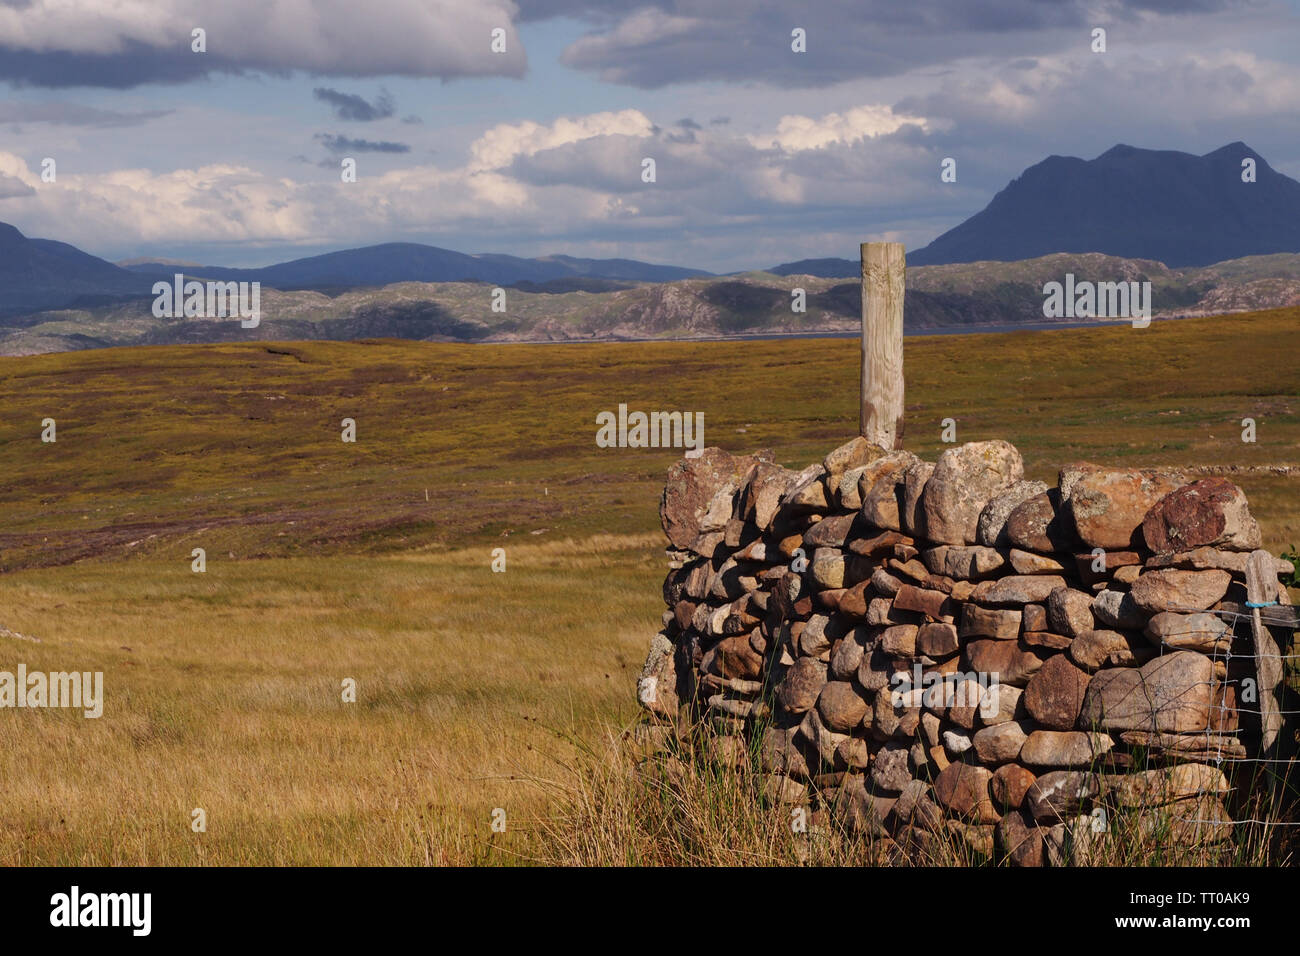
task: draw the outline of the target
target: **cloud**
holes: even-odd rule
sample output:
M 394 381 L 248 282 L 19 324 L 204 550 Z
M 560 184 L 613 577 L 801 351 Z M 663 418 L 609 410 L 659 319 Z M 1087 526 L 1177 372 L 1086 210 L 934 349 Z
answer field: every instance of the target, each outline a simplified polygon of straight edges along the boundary
M 906 139 L 923 131 L 913 125 L 877 135 L 867 151 L 846 132 L 811 150 L 758 149 L 744 135 L 721 128 L 694 130 L 695 142 L 673 142 L 676 123 L 659 130 L 639 109 L 561 117 L 550 123 L 498 123 L 473 140 L 463 165 L 441 168 L 426 163 L 359 176 L 355 183 L 340 184 L 336 170 L 315 180 L 309 165 L 300 176 L 273 176 L 236 163 L 160 172 L 127 168 L 103 174 L 61 172 L 57 189 L 44 187 L 22 157 L 0 152 L 0 173 L 29 188 L 24 196 L 7 200 L 6 215 L 28 234 L 53 236 L 116 259 L 143 254 L 176 255 L 197 244 L 228 245 L 246 259 L 258 247 L 292 246 L 296 255 L 312 244 L 355 245 L 407 238 L 473 250 L 480 243 L 519 248 L 543 241 L 569 248 L 584 242 L 608 242 L 615 234 L 627 242 L 665 244 L 658 259 L 681 261 L 672 249 L 687 236 L 712 235 L 744 246 L 759 226 L 766 234 L 823 235 L 828 222 L 855 229 L 869 203 L 906 203 L 917 194 L 894 170 L 928 167 L 927 146 Z M 378 145 L 329 133 L 318 136 L 334 153 Z M 657 182 L 642 182 L 642 159 L 656 158 Z M 841 117 L 812 117 L 813 126 L 832 130 L 844 125 Z
M 172 110 L 156 110 L 125 113 L 62 102 L 23 103 L 12 101 L 0 102 L 0 123 L 45 123 L 61 125 L 102 128 L 117 128 L 135 126 L 170 114 Z
M 322 75 L 356 77 L 395 75 L 419 77 L 523 76 L 528 62 L 513 23 L 518 10 L 512 0 L 387 0 L 379 4 L 356 3 L 351 0 L 191 0 L 154 0 L 150 3 L 95 0 L 29 0 L 24 5 L 0 4 L 0 80 L 47 87 L 95 86 L 125 88 L 152 82 L 187 82 L 215 73 L 303 71 Z M 202 27 L 207 33 L 207 53 L 191 53 L 191 30 Z M 506 53 L 491 52 L 491 30 L 506 30 Z
M 395 107 L 392 97 L 387 91 L 383 89 L 373 104 L 357 94 L 349 94 L 325 87 L 318 87 L 313 90 L 313 94 L 316 99 L 327 103 L 331 106 L 337 119 L 348 121 L 369 122 L 394 116 Z
M 520 156 L 531 156 L 543 150 L 553 149 L 567 144 L 609 136 L 647 136 L 652 132 L 653 124 L 640 110 L 629 109 L 617 112 L 604 112 L 575 117 L 561 117 L 549 126 L 529 121 L 518 124 L 499 124 L 489 129 L 471 145 L 470 170 L 503 169 Z
M 16 177 L 0 172 L 0 200 L 14 198 L 30 196 L 35 194 L 34 188 Z
M 923 129 L 929 128 L 925 118 L 896 113 L 889 106 L 861 106 L 842 113 L 830 113 L 818 118 L 796 115 L 782 116 L 774 134 L 748 136 L 749 142 L 757 148 L 777 148 L 790 152 L 821 148 L 834 144 L 848 144 L 893 133 L 905 125 L 916 125 Z
M 1147 36 L 1156 35 L 1170 22 L 1265 6 L 1269 0 L 1001 0 L 996 3 L 941 0 L 826 0 L 808 5 L 778 6 L 767 0 L 662 0 L 655 4 L 585 0 L 521 0 L 521 18 L 531 20 L 563 15 L 587 22 L 588 30 L 564 50 L 562 62 L 611 82 L 649 89 L 701 81 L 757 82 L 784 87 L 826 86 L 854 78 L 896 76 L 969 57 L 1011 58 L 1052 53 L 1089 43 L 1092 26 L 1124 27 L 1130 40 L 1139 29 Z M 791 32 L 796 26 L 806 31 L 807 52 L 793 52 Z
M 410 145 L 402 143 L 387 141 L 373 141 L 325 133 L 315 135 L 314 139 L 322 142 L 326 149 L 336 154 L 355 152 L 404 153 L 410 152 Z

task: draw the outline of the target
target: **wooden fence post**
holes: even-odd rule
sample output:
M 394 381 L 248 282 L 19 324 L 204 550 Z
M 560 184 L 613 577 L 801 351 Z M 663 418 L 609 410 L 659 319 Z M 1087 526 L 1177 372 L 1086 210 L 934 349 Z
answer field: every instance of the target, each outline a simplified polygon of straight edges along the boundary
M 904 389 L 903 366 L 903 326 L 905 275 L 905 253 L 902 243 L 870 242 L 861 244 L 861 283 L 862 309 L 860 434 L 873 443 L 887 450 L 901 448 L 903 435 Z

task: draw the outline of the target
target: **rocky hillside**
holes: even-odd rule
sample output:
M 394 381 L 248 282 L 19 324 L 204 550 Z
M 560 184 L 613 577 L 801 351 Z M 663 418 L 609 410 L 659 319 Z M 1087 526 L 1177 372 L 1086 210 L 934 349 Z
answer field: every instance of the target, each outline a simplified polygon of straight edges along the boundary
M 249 330 L 230 320 L 154 318 L 149 297 L 0 318 L 0 354 L 18 355 L 124 345 L 256 340 L 395 338 L 435 341 L 518 342 L 706 338 L 746 335 L 850 333 L 860 326 L 860 293 L 857 279 L 757 272 L 735 276 L 692 278 L 660 283 L 579 279 L 521 284 L 506 289 L 505 312 L 492 311 L 492 285 L 478 282 L 404 283 L 339 292 L 262 290 L 260 326 Z M 1284 254 L 1235 260 L 1197 269 L 1173 269 L 1152 260 L 1126 259 L 1095 254 L 1058 254 L 1020 262 L 982 262 L 909 268 L 905 319 L 911 332 L 1042 323 L 1043 285 L 1072 273 L 1080 281 L 1151 281 L 1153 310 L 1157 316 L 1217 314 L 1300 304 L 1300 255 Z M 794 289 L 805 290 L 805 312 L 792 311 Z

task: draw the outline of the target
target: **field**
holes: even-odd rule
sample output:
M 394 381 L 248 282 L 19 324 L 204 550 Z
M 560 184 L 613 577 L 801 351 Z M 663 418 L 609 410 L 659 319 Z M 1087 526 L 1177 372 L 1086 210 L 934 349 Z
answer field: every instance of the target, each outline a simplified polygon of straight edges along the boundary
M 703 411 L 706 442 L 740 452 L 768 446 L 782 463 L 801 468 L 857 431 L 857 343 L 829 340 L 533 346 L 475 346 L 388 341 L 236 344 L 100 350 L 0 361 L 0 629 L 0 669 L 104 671 L 105 716 L 91 721 L 69 711 L 0 710 L 0 864 L 513 863 L 544 857 L 549 806 L 576 753 L 636 719 L 632 682 L 661 611 L 662 541 L 657 532 L 658 490 L 675 451 L 597 448 L 595 415 L 625 402 L 630 409 Z M 1300 366 L 1291 343 L 1300 309 L 1127 328 L 908 339 L 906 447 L 930 459 L 941 452 L 940 421 L 954 418 L 959 441 L 1006 437 L 1023 451 L 1030 476 L 1052 480 L 1060 463 L 1082 459 L 1120 465 L 1191 464 L 1219 467 L 1246 490 L 1274 553 L 1300 540 Z M 1258 442 L 1242 443 L 1242 418 L 1255 419 Z M 356 443 L 341 441 L 342 419 L 355 419 Z M 55 419 L 57 442 L 41 442 L 43 419 Z M 206 572 L 191 571 L 193 548 L 206 550 Z M 357 703 L 341 701 L 344 679 L 356 680 Z M 491 570 L 495 547 L 506 549 L 506 573 Z M 193 809 L 206 811 L 207 832 L 191 830 Z M 506 833 L 490 829 L 494 809 L 506 811 Z

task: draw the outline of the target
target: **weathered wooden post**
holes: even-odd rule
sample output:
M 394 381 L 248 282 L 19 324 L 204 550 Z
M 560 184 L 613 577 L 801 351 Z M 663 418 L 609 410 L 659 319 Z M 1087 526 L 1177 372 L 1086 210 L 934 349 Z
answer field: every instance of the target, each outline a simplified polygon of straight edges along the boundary
M 860 434 L 873 443 L 888 450 L 901 448 L 903 434 L 904 390 L 903 365 L 903 326 L 905 275 L 905 252 L 902 243 L 884 242 L 861 243 L 862 334 Z

